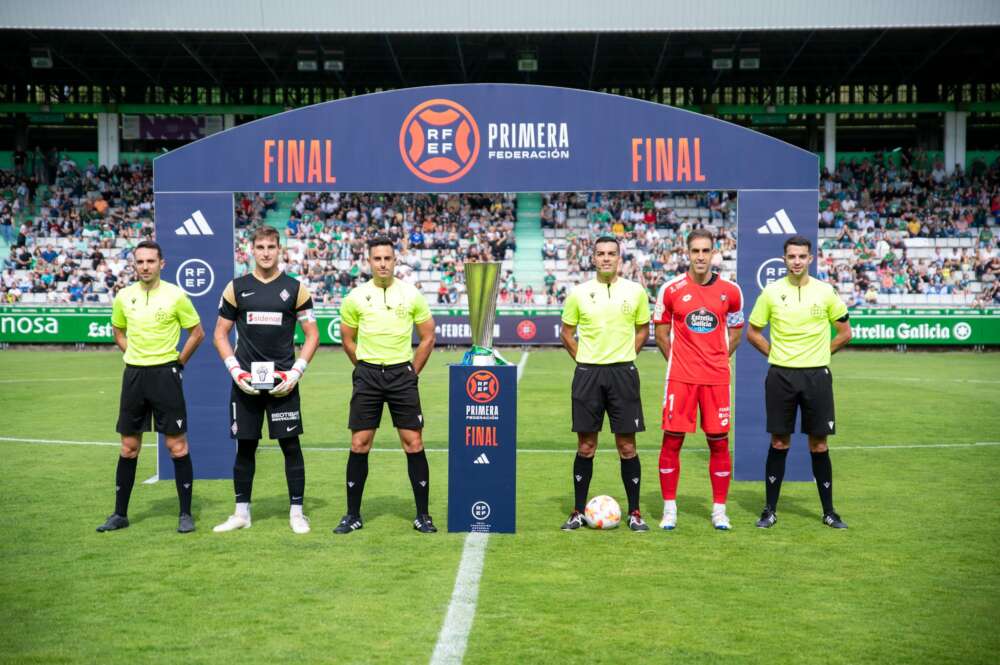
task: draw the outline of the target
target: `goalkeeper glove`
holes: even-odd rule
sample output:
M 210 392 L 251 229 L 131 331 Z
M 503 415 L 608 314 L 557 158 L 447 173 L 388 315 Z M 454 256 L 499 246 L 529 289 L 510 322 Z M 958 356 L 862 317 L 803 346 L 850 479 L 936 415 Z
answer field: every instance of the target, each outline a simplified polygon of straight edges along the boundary
M 223 361 L 237 387 L 245 393 L 252 395 L 258 395 L 261 393 L 252 387 L 251 383 L 252 377 L 251 373 L 241 368 L 237 359 L 233 356 L 229 356 Z
M 291 369 L 287 371 L 276 371 L 275 375 L 282 380 L 270 393 L 276 396 L 283 396 L 289 394 L 294 388 L 304 373 L 308 364 L 305 360 L 300 358 L 296 360 Z

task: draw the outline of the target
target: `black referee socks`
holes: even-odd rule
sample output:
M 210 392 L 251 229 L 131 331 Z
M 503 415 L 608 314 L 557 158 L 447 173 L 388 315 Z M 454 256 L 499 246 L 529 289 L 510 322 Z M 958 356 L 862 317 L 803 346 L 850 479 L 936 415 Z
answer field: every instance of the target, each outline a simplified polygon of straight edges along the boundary
M 360 509 L 364 486 L 368 473 L 368 453 L 358 453 L 350 451 L 346 471 L 347 499 L 347 513 L 356 517 L 360 517 Z
M 766 506 L 771 510 L 775 512 L 780 494 L 781 486 L 785 470 L 788 448 L 784 449 L 778 449 L 772 446 L 768 450 L 765 469 Z
M 574 460 L 573 468 L 574 482 L 575 510 L 581 513 L 585 511 L 591 479 L 593 471 L 593 457 L 585 457 L 577 453 Z
M 639 505 L 641 474 L 641 466 L 638 454 L 631 459 L 620 458 L 620 467 L 622 480 L 628 500 L 628 512 L 631 513 L 639 510 Z
M 191 514 L 191 510 L 193 489 L 193 467 L 190 454 L 185 454 L 183 457 L 177 457 L 172 459 L 175 472 L 175 480 L 179 501 L 181 514 Z
M 832 483 L 832 466 L 829 455 L 829 451 L 822 452 L 811 452 L 812 469 L 822 506 L 824 515 L 829 514 L 834 512 L 832 496 L 833 496 Z
M 429 499 L 429 467 L 425 453 L 422 448 L 418 453 L 406 453 L 407 459 L 408 473 L 413 491 L 416 507 L 417 515 L 424 515 L 429 513 L 428 507 Z
M 128 507 L 131 493 L 134 485 L 137 465 L 137 458 L 127 458 L 120 455 L 116 471 L 116 478 L 115 513 L 123 517 L 127 516 Z

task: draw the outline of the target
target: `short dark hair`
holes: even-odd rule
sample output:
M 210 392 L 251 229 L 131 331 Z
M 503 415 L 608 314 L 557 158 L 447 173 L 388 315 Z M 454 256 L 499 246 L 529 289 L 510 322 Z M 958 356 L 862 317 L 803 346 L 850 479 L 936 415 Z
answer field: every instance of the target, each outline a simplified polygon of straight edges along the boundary
M 596 251 L 598 245 L 604 243 L 614 243 L 620 252 L 620 245 L 619 241 L 616 237 L 608 235 L 604 235 L 597 238 L 594 243 L 593 250 Z
M 387 237 L 383 236 L 377 236 L 368 241 L 368 250 L 369 256 L 374 248 L 380 246 L 388 246 L 395 251 L 394 243 Z
M 701 238 L 709 240 L 712 246 L 714 247 L 715 238 L 712 232 L 703 228 L 698 228 L 691 231 L 687 236 L 686 245 L 689 250 L 694 239 Z
M 143 249 L 152 249 L 156 251 L 159 259 L 163 259 L 163 254 L 161 246 L 157 242 L 150 240 L 146 240 L 137 244 L 133 252 L 133 256 L 136 250 Z
M 255 245 L 258 240 L 263 240 L 269 238 L 274 238 L 276 242 L 280 245 L 280 235 L 276 228 L 265 224 L 257 228 L 252 235 L 251 240 L 251 245 Z
M 787 249 L 790 245 L 799 246 L 805 246 L 810 253 L 812 250 L 812 241 L 801 235 L 795 235 L 785 241 L 783 245 L 783 254 L 787 253 Z

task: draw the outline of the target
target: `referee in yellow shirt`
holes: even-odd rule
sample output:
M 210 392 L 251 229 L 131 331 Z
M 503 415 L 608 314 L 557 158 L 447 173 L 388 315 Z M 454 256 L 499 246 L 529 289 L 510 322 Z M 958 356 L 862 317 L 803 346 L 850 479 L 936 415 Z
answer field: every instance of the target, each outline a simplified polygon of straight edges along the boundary
M 641 285 L 617 275 L 621 258 L 618 240 L 610 235 L 596 239 L 593 251 L 593 263 L 597 272 L 596 277 L 573 288 L 565 302 L 562 314 L 561 342 L 577 364 L 572 383 L 572 428 L 578 438 L 578 448 L 573 467 L 575 503 L 573 512 L 562 526 L 563 531 L 581 528 L 593 469 L 593 460 L 606 411 L 620 457 L 621 475 L 628 501 L 628 527 L 634 531 L 649 531 L 639 511 L 641 468 L 636 449 L 636 433 L 644 431 L 639 374 L 633 362 L 648 338 L 650 315 L 648 294 Z
M 144 431 L 150 431 L 151 418 L 155 423 L 155 431 L 162 433 L 174 464 L 176 486 L 180 504 L 178 532 L 187 533 L 195 529 L 191 511 L 193 470 L 186 437 L 187 419 L 182 385 L 183 367 L 205 337 L 198 315 L 189 298 L 178 286 L 160 280 L 160 273 L 165 264 L 160 246 L 151 240 L 138 243 L 133 253 L 134 269 L 140 280 L 121 290 L 114 299 L 111 320 L 115 342 L 124 353 L 125 368 L 122 383 L 117 431 L 121 436 L 121 447 L 116 474 L 116 492 L 115 511 L 96 531 L 101 532 L 118 530 L 129 526 L 127 513 L 130 496 L 135 480 L 137 461 Z M 190 334 L 179 354 L 176 350 L 182 327 Z
M 833 507 L 832 470 L 826 437 L 835 434 L 834 398 L 831 373 L 829 368 L 830 356 L 850 341 L 851 335 L 847 308 L 833 287 L 809 276 L 808 271 L 812 258 L 812 245 L 809 239 L 796 235 L 785 241 L 783 250 L 787 276 L 768 285 L 760 294 L 749 317 L 748 341 L 767 357 L 770 366 L 765 383 L 766 419 L 771 441 L 765 468 L 766 505 L 756 526 L 768 529 L 776 523 L 776 510 L 797 411 L 801 410 L 801 431 L 808 436 L 813 471 L 823 509 L 823 523 L 837 529 L 848 528 Z M 762 334 L 763 328 L 770 325 L 770 343 Z M 837 332 L 831 340 L 830 323 Z
M 407 458 L 408 472 L 416 505 L 415 529 L 423 533 L 437 532 L 429 512 L 429 469 L 422 441 L 423 418 L 418 389 L 418 376 L 428 360 L 435 344 L 435 326 L 427 301 L 415 286 L 394 278 L 396 258 L 392 240 L 377 237 L 369 242 L 368 248 L 372 279 L 352 290 L 343 301 L 340 311 L 343 349 L 355 366 L 348 426 L 352 433 L 350 451 L 346 470 L 347 512 L 333 532 L 344 535 L 362 528 L 361 502 L 368 471 L 368 456 L 386 403 Z M 415 353 L 412 346 L 412 334 L 415 326 L 420 338 Z

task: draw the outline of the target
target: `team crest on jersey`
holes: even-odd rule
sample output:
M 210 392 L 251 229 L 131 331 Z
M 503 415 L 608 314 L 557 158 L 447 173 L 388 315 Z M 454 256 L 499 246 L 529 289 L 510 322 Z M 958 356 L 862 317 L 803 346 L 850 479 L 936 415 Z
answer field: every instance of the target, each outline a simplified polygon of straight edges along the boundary
M 283 289 L 279 294 L 279 295 L 282 300 L 283 301 L 287 301 L 290 296 L 289 292 L 285 289 Z
M 681 298 L 682 302 L 688 302 L 692 299 L 692 295 L 690 294 L 686 294 Z
M 699 308 L 689 313 L 685 318 L 685 324 L 691 332 L 702 334 L 710 333 L 717 329 L 719 325 L 719 321 L 716 315 L 710 311 L 704 308 Z

